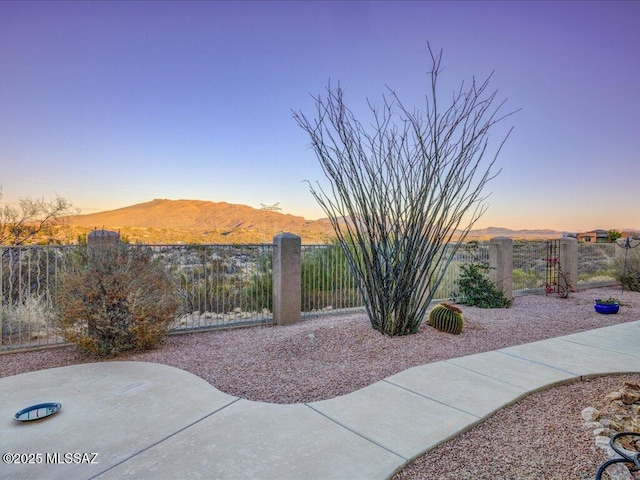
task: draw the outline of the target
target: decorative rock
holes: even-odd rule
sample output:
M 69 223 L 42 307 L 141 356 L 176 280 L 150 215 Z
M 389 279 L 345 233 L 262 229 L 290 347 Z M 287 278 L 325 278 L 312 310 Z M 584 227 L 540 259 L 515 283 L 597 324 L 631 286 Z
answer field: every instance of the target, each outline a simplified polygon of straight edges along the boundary
M 600 422 L 603 426 L 603 427 L 608 428 L 617 432 L 619 432 L 623 430 L 623 429 L 622 425 L 614 420 L 608 418 L 604 418 L 600 420 Z
M 606 472 L 610 480 L 633 480 L 633 476 L 631 474 L 629 470 L 625 465 L 621 463 L 617 463 L 609 467 Z
M 602 424 L 599 422 L 587 422 L 582 425 L 587 429 L 594 430 L 595 430 L 604 428 Z
M 604 400 L 608 402 L 612 402 L 618 400 L 620 400 L 622 396 L 622 390 L 619 390 L 611 392 L 604 397 Z
M 601 428 L 596 428 L 593 432 L 594 436 L 598 437 L 601 436 L 605 436 L 609 438 L 616 433 L 612 430 L 608 428 L 600 427 Z
M 611 392 L 604 397 L 605 403 L 600 412 L 592 407 L 585 408 L 582 412 L 582 416 L 586 421 L 585 426 L 598 426 L 593 430 L 596 446 L 606 452 L 608 458 L 617 458 L 621 457 L 610 447 L 610 438 L 618 432 L 640 432 L 640 388 L 637 384 L 625 381 L 621 389 Z M 606 473 L 610 480 L 634 480 L 625 463 L 617 463 L 607 468 Z M 627 448 L 624 444 L 619 446 Z
M 622 393 L 621 398 L 622 402 L 626 405 L 630 405 L 635 403 L 639 401 L 640 399 L 640 391 L 633 391 L 627 390 L 625 389 Z
M 620 456 L 610 447 L 610 438 L 611 437 L 607 436 L 600 435 L 595 437 L 595 445 L 606 453 L 607 458 L 614 458 Z
M 607 468 L 606 472 L 608 475 L 610 480 L 634 480 L 628 468 L 622 464 L 616 464 Z M 608 459 L 619 458 L 621 457 L 610 447 L 610 438 L 607 436 L 598 435 L 595 439 L 596 446 L 604 451 Z
M 598 420 L 600 416 L 600 412 L 596 409 L 592 407 L 587 407 L 582 411 L 582 415 L 583 419 L 587 422 L 594 422 Z

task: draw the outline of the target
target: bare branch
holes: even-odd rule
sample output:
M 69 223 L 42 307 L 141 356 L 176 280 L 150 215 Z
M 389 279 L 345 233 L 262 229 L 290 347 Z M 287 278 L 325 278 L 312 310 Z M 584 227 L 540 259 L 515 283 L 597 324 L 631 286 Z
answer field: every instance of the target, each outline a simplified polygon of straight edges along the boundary
M 0 208 L 0 245 L 21 245 L 33 241 L 37 237 L 50 234 L 52 227 L 60 222 L 62 217 L 72 214 L 72 203 L 57 195 L 54 200 L 48 202 L 41 198 L 34 199 L 30 197 L 21 198 L 17 206 L 5 205 Z

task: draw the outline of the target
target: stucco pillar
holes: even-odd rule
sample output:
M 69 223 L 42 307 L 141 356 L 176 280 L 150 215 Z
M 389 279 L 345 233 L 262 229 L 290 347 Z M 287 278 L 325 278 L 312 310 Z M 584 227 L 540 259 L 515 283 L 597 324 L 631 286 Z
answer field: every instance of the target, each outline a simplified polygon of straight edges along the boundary
M 559 285 L 566 288 L 569 286 L 575 290 L 577 290 L 578 273 L 578 263 L 577 256 L 578 252 L 577 239 L 569 237 L 564 237 L 559 240 L 560 251 L 558 256 L 561 270 L 566 280 L 559 276 L 558 281 Z
M 279 325 L 288 325 L 298 322 L 301 317 L 301 237 L 288 233 L 283 233 L 274 237 L 273 241 L 275 246 L 273 262 L 273 306 L 274 324 Z
M 502 291 L 505 297 L 509 300 L 513 300 L 513 240 L 507 237 L 493 237 L 489 243 L 489 250 L 490 278 L 498 290 Z
M 87 236 L 87 245 L 88 249 L 96 247 L 117 247 L 120 242 L 120 236 L 118 232 L 105 230 L 95 230 L 90 232 Z

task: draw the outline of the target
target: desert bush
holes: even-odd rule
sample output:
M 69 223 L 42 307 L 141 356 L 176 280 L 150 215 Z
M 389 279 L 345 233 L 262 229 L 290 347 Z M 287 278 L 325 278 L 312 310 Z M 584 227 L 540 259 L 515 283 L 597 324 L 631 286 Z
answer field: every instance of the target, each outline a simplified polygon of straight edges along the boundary
M 625 258 L 623 257 L 616 258 L 615 263 L 616 280 L 620 282 L 625 289 L 633 291 L 640 291 L 640 252 L 630 250 L 627 254 L 626 263 L 625 267 Z
M 3 304 L 1 308 L 0 315 L 2 318 L 2 336 L 1 341 L 2 345 L 22 345 L 25 343 L 47 334 L 49 328 L 53 324 L 54 316 L 52 310 L 48 307 L 43 295 L 24 295 L 18 303 L 10 304 Z
M 75 344 L 81 349 L 100 356 L 112 356 L 129 350 L 140 351 L 155 348 L 164 340 L 169 325 L 174 319 L 178 304 L 174 282 L 171 273 L 161 261 L 153 257 L 149 248 L 119 246 L 92 251 L 90 255 L 80 257 L 61 275 L 55 294 L 59 325 L 66 340 Z
M 497 289 L 487 276 L 486 273 L 489 268 L 487 265 L 478 263 L 460 265 L 462 272 L 458 281 L 458 286 L 459 290 L 455 297 L 459 303 L 484 308 L 505 308 L 511 306 L 512 302 L 504 296 L 503 292 Z

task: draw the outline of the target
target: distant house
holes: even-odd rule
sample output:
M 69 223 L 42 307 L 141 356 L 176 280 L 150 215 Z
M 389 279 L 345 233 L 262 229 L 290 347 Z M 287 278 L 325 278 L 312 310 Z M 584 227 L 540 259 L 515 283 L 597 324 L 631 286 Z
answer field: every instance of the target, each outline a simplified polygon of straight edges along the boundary
M 597 229 L 589 232 L 577 233 L 575 236 L 578 242 L 585 243 L 608 243 L 608 231 L 606 230 Z M 621 238 L 626 238 L 632 235 L 628 232 L 621 232 Z
M 576 234 L 577 241 L 583 243 L 606 243 L 608 240 L 607 234 L 607 230 L 596 229 L 592 231 L 580 233 Z

